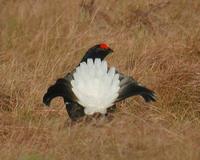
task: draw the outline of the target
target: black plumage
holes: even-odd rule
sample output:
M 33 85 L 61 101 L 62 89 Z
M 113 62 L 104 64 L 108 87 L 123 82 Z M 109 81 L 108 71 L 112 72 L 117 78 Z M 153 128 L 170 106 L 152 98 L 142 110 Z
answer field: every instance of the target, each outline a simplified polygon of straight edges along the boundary
M 59 96 L 62 97 L 65 103 L 67 112 L 68 112 L 69 116 L 72 120 L 76 120 L 84 116 L 85 115 L 84 111 L 84 107 L 79 104 L 77 98 L 74 94 L 72 90 L 72 87 L 71 82 L 73 79 L 73 74 L 75 70 L 70 73 L 69 73 L 63 78 L 58 79 L 55 84 L 49 87 L 46 93 L 43 98 L 43 103 L 45 103 L 48 107 L 50 104 L 52 99 Z M 117 71 L 120 76 L 119 75 L 120 84 L 119 95 L 116 100 L 115 102 L 118 102 L 132 96 L 136 96 L 139 95 L 143 97 L 146 102 L 156 101 L 155 100 L 155 93 L 151 90 L 143 86 L 131 77 L 123 75 L 123 74 Z M 80 62 L 87 62 L 87 59 L 92 58 L 90 59 L 100 58 L 102 61 L 109 54 L 114 51 L 105 44 L 98 44 L 100 45 L 96 45 L 88 50 Z M 110 107 L 107 111 L 108 112 L 112 112 L 115 110 L 116 106 L 115 105 Z

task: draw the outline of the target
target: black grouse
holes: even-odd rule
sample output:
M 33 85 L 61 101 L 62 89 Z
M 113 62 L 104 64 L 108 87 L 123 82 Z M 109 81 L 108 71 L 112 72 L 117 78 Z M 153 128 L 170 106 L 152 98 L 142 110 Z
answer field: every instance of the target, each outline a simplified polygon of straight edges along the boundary
M 44 95 L 43 100 L 44 103 L 49 106 L 52 99 L 59 96 L 63 97 L 69 117 L 73 120 L 76 120 L 85 115 L 91 115 L 97 113 L 105 114 L 110 111 L 113 106 L 115 106 L 115 103 L 125 99 L 129 97 L 139 95 L 143 97 L 146 102 L 155 101 L 155 93 L 151 90 L 140 84 L 135 80 L 132 77 L 126 76 L 113 68 L 115 67 L 108 68 L 107 63 L 104 59 L 106 56 L 113 52 L 113 51 L 107 44 L 103 43 L 94 46 L 88 50 L 82 59 L 77 67 L 70 73 L 69 73 L 63 78 L 58 79 L 55 84 L 49 87 L 46 94 Z

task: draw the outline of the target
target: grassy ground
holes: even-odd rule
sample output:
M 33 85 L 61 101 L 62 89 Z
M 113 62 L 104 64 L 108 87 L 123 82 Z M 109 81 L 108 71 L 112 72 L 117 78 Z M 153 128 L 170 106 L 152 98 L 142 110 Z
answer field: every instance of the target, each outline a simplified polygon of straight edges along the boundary
M 112 0 L 108 1 L 70 0 L 39 1 L 33 0 L 0 0 L 0 88 L 0 159 L 9 160 L 54 160 L 101 159 L 116 160 L 120 159 L 153 160 L 200 160 L 200 155 L 200 21 L 200 1 L 196 0 L 148 0 Z M 71 126 L 67 123 L 69 119 L 62 100 L 58 98 L 53 101 L 51 108 L 46 108 L 42 103 L 42 97 L 48 87 L 58 78 L 63 76 L 75 67 L 86 50 L 99 42 L 107 42 L 115 52 L 107 59 L 110 65 L 114 66 L 122 72 L 133 77 L 153 90 L 157 93 L 158 99 L 156 103 L 146 104 L 141 97 L 130 98 L 123 102 L 118 104 L 118 109 L 112 121 L 94 121 L 88 124 L 84 122 Z

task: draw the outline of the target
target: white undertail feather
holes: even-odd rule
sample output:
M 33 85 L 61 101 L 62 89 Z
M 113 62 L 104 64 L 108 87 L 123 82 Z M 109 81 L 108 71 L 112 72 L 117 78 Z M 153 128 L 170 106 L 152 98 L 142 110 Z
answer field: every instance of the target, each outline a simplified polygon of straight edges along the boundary
M 119 80 L 119 76 L 120 75 L 115 72 L 115 68 L 110 68 L 108 71 L 107 63 L 106 61 L 102 61 L 99 59 L 95 59 L 94 63 L 92 59 L 88 59 L 87 62 L 82 62 L 76 69 L 75 73 L 73 74 L 73 78 L 74 78 L 71 82 L 72 86 L 72 90 L 78 99 L 78 103 L 84 107 L 84 113 L 90 115 L 96 112 L 101 112 L 99 113 L 105 114 L 108 108 L 113 105 L 114 101 L 117 99 L 118 95 L 120 81 Z

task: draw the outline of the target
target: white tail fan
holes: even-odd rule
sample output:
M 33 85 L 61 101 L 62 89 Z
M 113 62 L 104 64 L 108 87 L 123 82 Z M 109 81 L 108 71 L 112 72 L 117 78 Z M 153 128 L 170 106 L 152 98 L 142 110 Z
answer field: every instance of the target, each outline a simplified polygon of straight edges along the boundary
M 101 112 L 99 113 L 105 114 L 108 108 L 113 105 L 114 101 L 116 100 L 118 96 L 118 92 L 120 88 L 119 74 L 115 73 L 115 68 L 110 68 L 108 71 L 107 63 L 106 61 L 102 61 L 99 59 L 95 59 L 94 63 L 92 59 L 87 59 L 87 63 L 83 62 L 76 68 L 75 74 L 74 72 L 73 77 L 74 78 L 71 82 L 72 86 L 72 90 L 78 99 L 78 103 L 84 107 L 84 113 L 90 115 L 96 112 Z

